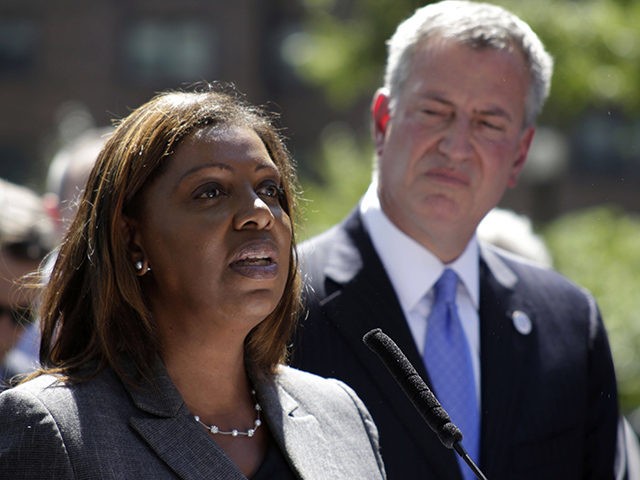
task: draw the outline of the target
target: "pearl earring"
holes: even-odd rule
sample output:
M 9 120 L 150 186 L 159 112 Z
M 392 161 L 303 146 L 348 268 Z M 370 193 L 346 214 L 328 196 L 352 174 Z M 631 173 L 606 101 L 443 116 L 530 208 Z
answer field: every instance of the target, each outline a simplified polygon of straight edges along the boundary
M 142 270 L 143 266 L 143 262 L 140 260 L 139 260 L 135 262 L 134 266 L 135 268 L 138 272 Z

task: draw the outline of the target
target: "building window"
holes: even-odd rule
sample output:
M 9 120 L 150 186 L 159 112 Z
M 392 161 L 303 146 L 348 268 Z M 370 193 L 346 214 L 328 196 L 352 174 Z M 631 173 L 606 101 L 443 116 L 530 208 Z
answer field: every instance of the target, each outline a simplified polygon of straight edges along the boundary
M 7 76 L 7 75 L 18 76 L 30 73 L 34 67 L 35 63 L 37 48 L 37 28 L 33 21 L 25 19 L 16 19 L 12 20 L 4 19 L 0 21 L 0 75 Z
M 573 154 L 572 158 L 575 171 L 614 176 L 624 175 L 638 177 L 640 173 L 640 121 L 630 118 L 623 113 L 612 109 L 589 111 L 576 121 L 571 137 Z
M 218 70 L 218 64 L 215 33 L 210 25 L 194 20 L 142 20 L 130 26 L 125 36 L 124 51 L 125 72 L 135 83 L 154 84 L 168 81 L 191 82 L 212 79 Z
M 0 141 L 0 171 L 0 177 L 19 184 L 24 183 L 32 172 L 29 171 L 31 164 L 29 155 L 17 145 L 15 139 L 10 140 L 2 139 Z

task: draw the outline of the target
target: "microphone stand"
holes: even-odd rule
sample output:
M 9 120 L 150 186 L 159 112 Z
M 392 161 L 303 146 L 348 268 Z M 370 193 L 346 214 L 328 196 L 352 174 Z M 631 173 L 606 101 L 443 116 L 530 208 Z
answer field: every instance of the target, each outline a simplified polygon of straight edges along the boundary
M 488 480 L 487 478 L 479 468 L 473 461 L 466 451 L 462 445 L 462 443 L 458 441 L 453 444 L 453 448 L 458 455 L 460 456 L 473 472 L 478 480 Z
M 473 472 L 478 480 L 488 480 L 479 467 L 475 464 L 462 445 L 461 441 L 463 437 L 462 433 L 452 421 L 438 400 L 394 341 L 378 328 L 365 333 L 362 341 L 380 358 L 391 374 L 430 428 L 434 431 L 443 445 L 447 448 L 452 449 L 459 455 Z

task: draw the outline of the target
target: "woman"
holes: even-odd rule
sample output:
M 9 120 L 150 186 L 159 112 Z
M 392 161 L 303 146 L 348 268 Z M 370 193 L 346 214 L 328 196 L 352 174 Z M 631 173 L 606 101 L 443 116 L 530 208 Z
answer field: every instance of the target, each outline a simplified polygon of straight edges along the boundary
M 12 478 L 258 479 L 317 478 L 384 478 L 376 430 L 363 404 L 346 385 L 285 367 L 286 341 L 291 335 L 299 305 L 299 285 L 292 228 L 294 171 L 283 143 L 266 115 L 232 95 L 207 91 L 203 93 L 167 93 L 159 95 L 124 118 L 104 147 L 89 178 L 79 210 L 65 239 L 43 297 L 41 358 L 44 368 L 37 376 L 0 396 L 0 471 Z

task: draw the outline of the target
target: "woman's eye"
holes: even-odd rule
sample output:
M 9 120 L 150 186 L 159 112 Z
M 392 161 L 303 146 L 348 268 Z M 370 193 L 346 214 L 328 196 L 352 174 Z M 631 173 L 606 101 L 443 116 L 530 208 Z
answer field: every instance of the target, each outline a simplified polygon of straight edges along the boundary
M 219 185 L 215 184 L 210 184 L 202 187 L 198 189 L 195 193 L 195 197 L 199 199 L 214 199 L 224 195 L 225 193 L 223 189 Z
M 283 195 L 283 191 L 281 187 L 275 184 L 270 183 L 260 187 L 257 191 L 259 195 L 271 198 L 279 198 Z

